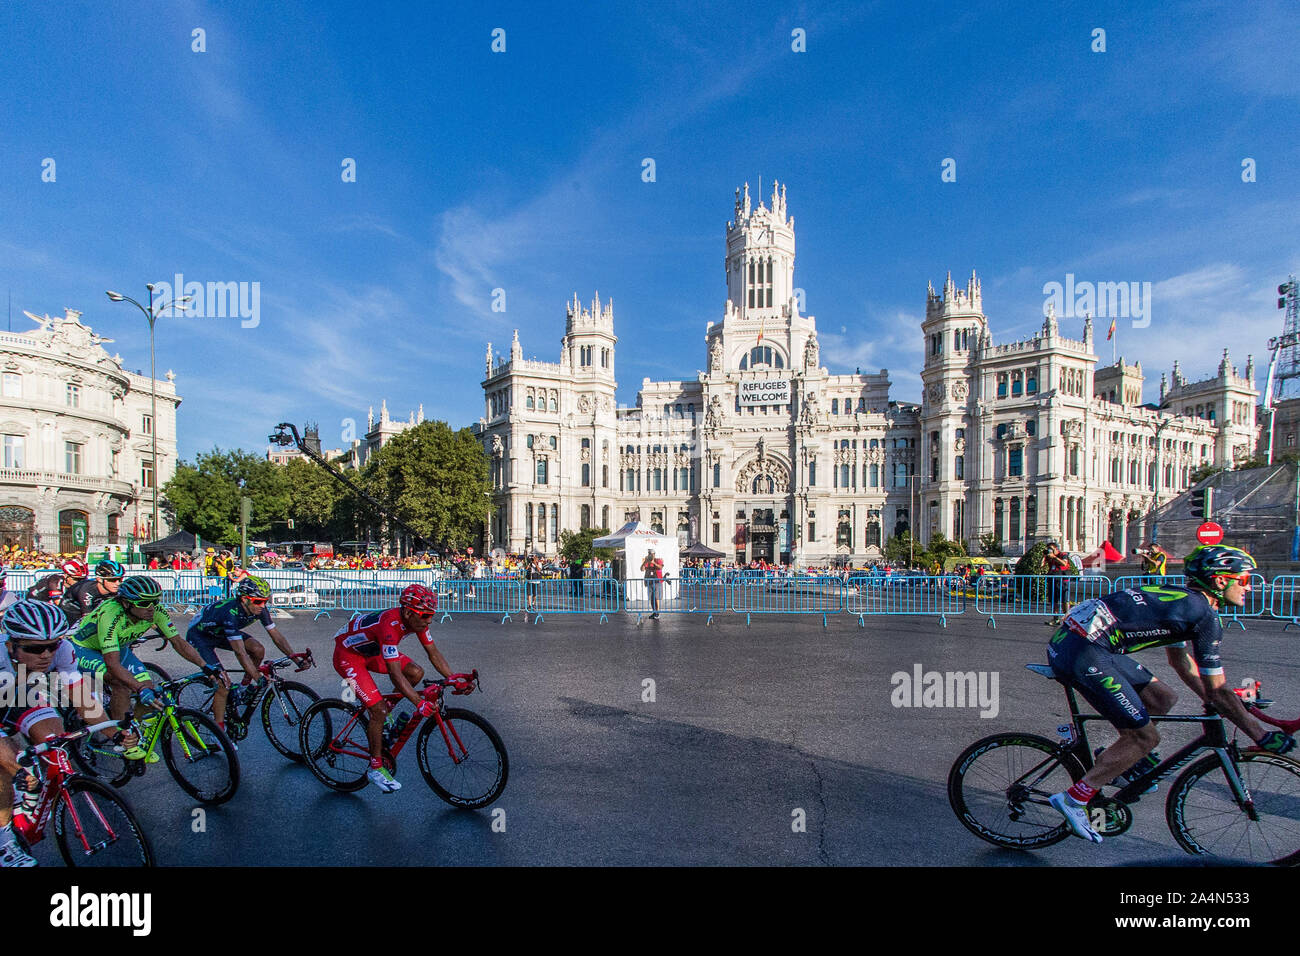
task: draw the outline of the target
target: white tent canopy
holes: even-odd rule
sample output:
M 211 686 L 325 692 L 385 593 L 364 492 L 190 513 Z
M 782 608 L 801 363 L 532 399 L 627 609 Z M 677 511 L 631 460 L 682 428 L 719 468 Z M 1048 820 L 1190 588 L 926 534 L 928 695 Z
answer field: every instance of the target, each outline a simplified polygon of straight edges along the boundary
M 664 584 L 660 599 L 670 602 L 676 595 L 680 571 L 679 543 L 676 537 L 658 533 L 648 526 L 638 521 L 631 521 L 617 531 L 593 541 L 593 547 L 620 550 L 624 552 L 623 571 L 627 587 L 627 600 L 629 609 L 636 610 L 649 606 L 641 565 L 649 550 L 654 549 L 657 558 L 663 560 Z

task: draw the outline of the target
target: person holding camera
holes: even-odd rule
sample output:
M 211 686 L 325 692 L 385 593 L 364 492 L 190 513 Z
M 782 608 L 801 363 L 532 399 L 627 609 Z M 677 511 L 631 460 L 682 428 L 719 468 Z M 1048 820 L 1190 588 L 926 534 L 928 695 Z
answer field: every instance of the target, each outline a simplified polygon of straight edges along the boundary
M 1167 572 L 1167 555 L 1159 545 L 1153 542 L 1148 549 L 1134 548 L 1132 553 L 1141 558 L 1143 574 L 1153 576 L 1165 576 Z

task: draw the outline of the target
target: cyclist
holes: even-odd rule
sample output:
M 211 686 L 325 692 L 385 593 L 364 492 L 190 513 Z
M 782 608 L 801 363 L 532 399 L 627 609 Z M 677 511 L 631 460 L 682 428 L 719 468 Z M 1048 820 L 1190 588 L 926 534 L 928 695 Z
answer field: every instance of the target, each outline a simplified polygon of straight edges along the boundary
M 160 605 L 162 592 L 156 581 L 142 574 L 124 578 L 113 597 L 103 602 L 82 620 L 71 640 L 77 657 L 77 664 L 81 671 L 102 676 L 109 688 L 109 709 L 112 719 L 121 720 L 127 711 L 130 695 L 136 692 L 142 705 L 155 706 L 156 692 L 144 666 L 130 649 L 135 640 L 156 629 L 182 657 L 202 669 L 206 665 L 193 647 L 181 639 L 165 610 Z M 124 751 L 123 756 L 129 759 L 142 759 L 147 755 L 136 743 Z
M 58 711 L 52 705 L 54 697 L 28 685 L 20 689 L 18 685 L 18 671 L 50 675 L 47 679 L 58 680 L 88 724 L 102 720 L 102 709 L 77 667 L 75 655 L 69 642 L 64 639 L 70 628 L 63 611 L 48 602 L 24 600 L 7 607 L 0 622 L 0 682 L 11 688 L 4 692 L 15 704 L 0 707 L 0 867 L 32 867 L 37 862 L 19 846 L 15 838 L 12 799 L 15 776 L 24 778 L 23 791 L 39 793 L 39 780 L 30 773 L 21 771 L 16 759 L 20 748 L 11 736 L 24 735 L 34 746 L 64 730 Z
M 61 573 L 48 575 L 38 581 L 27 590 L 26 596 L 31 599 L 41 600 L 57 604 L 61 601 L 63 593 L 88 576 L 89 569 L 85 562 L 78 558 L 72 557 L 63 562 L 60 567 Z
M 402 591 L 398 607 L 354 616 L 335 636 L 334 668 L 346 681 L 368 712 L 368 734 L 370 766 L 366 777 L 385 793 L 395 792 L 401 785 L 382 764 L 383 728 L 388 708 L 370 673 L 387 673 L 395 689 L 414 704 L 422 717 L 432 716 L 436 705 L 424 699 L 414 688 L 423 679 L 424 669 L 398 650 L 400 641 L 407 634 L 417 634 L 433 667 L 445 678 L 457 680 L 455 692 L 467 692 L 472 688 L 467 675 L 454 673 L 428 633 L 428 626 L 437 609 L 437 595 L 423 584 L 410 584 Z
M 60 605 L 68 619 L 69 624 L 75 626 L 88 613 L 105 600 L 115 594 L 125 573 L 122 565 L 115 560 L 109 559 L 100 562 L 95 566 L 95 578 L 81 581 L 63 593 Z
M 1149 716 L 1168 714 L 1176 699 L 1175 692 L 1126 655 L 1145 648 L 1163 646 L 1173 670 L 1201 699 L 1250 736 L 1262 750 L 1282 754 L 1296 746 L 1293 737 L 1255 721 L 1226 681 L 1219 651 L 1223 633 L 1218 611 L 1223 605 L 1242 606 L 1255 561 L 1246 551 L 1222 545 L 1199 547 L 1185 559 L 1186 587 L 1150 585 L 1122 590 L 1074 606 L 1048 645 L 1049 662 L 1059 678 L 1073 687 L 1120 731 L 1120 739 L 1098 755 L 1095 765 L 1067 791 L 1050 796 L 1050 803 L 1063 815 L 1074 835 L 1099 843 L 1103 839 L 1090 824 L 1086 806 L 1106 782 L 1127 783 L 1156 765 L 1152 753 L 1160 737 Z
M 299 658 L 272 619 L 267 606 L 271 595 L 270 585 L 262 578 L 246 574 L 235 585 L 235 595 L 212 603 L 190 624 L 185 637 L 206 664 L 218 671 L 219 682 L 213 698 L 213 717 L 224 731 L 226 707 L 231 681 L 215 654 L 217 649 L 233 651 L 245 673 L 244 684 L 261 680 L 259 669 L 265 654 L 264 645 L 242 630 L 255 621 L 260 621 L 273 642 L 287 656 Z M 299 672 L 309 666 L 300 659 Z

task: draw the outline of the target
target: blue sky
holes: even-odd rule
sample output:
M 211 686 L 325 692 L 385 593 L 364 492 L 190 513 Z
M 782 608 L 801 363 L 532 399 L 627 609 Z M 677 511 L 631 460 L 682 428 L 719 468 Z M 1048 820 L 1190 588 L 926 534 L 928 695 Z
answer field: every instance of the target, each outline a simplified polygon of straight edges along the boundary
M 918 401 L 926 283 L 978 269 L 996 341 L 1027 336 L 1041 324 L 1044 283 L 1066 279 L 1153 283 L 1151 327 L 1119 329 L 1120 352 L 1144 363 L 1148 401 L 1176 357 L 1189 378 L 1213 373 L 1225 344 L 1238 366 L 1254 351 L 1262 389 L 1265 341 L 1280 329 L 1274 286 L 1300 267 L 1300 72 L 1293 62 L 1300 38 L 1293 4 L 1055 4 L 899 4 L 309 3 L 11 3 L 0 6 L 8 56 L 0 61 L 0 294 L 11 293 L 14 330 L 31 327 L 22 314 L 75 308 L 138 369 L 148 365 L 144 320 L 132 307 L 108 302 L 105 288 L 142 297 L 146 281 L 260 282 L 260 324 L 246 329 L 237 318 L 160 319 L 158 368 L 176 370 L 183 458 L 216 445 L 260 450 L 276 421 L 318 419 L 326 447 L 341 444 L 342 423 L 382 401 L 400 418 L 422 402 L 427 415 L 465 426 L 481 415 L 484 346 L 506 348 L 516 327 L 526 355 L 556 361 L 567 299 L 614 298 L 620 402 L 632 404 L 642 378 L 690 378 L 704 363 L 704 327 L 724 310 L 723 235 L 737 185 L 782 180 L 798 237 L 796 280 L 822 333 L 822 359 L 834 371 L 890 369 L 895 399 Z M 941 183 L 941 162 L 956 159 L 957 182 Z M 491 52 L 492 29 L 506 30 L 506 52 Z M 193 28 L 206 30 L 206 53 L 191 51 Z M 356 159 L 356 183 L 341 181 L 343 159 Z M 805 29 L 807 52 L 791 51 L 793 29 Z M 1106 30 L 1106 53 L 1090 51 L 1096 27 Z M 655 159 L 656 182 L 641 181 L 643 158 Z M 1257 182 L 1242 183 L 1244 158 L 1256 161 Z M 491 311 L 495 287 L 506 289 L 506 312 Z M 56 160 L 56 182 L 41 182 L 45 158 Z M 1082 320 L 1066 319 L 1063 331 L 1078 338 Z

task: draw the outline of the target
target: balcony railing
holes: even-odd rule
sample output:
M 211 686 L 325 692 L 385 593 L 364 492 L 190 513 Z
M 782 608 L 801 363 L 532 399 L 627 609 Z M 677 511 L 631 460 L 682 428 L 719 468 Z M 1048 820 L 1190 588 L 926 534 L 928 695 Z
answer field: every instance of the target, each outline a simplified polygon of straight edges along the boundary
M 11 469 L 0 468 L 0 484 L 41 485 L 83 489 L 110 493 L 129 498 L 137 498 L 137 488 L 130 483 L 116 479 L 94 476 L 35 470 Z

